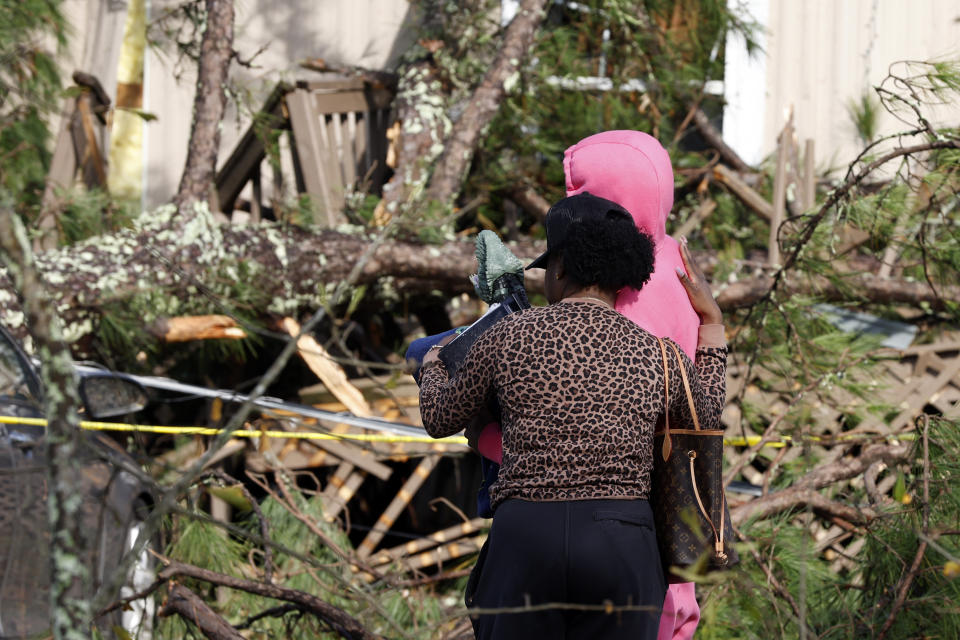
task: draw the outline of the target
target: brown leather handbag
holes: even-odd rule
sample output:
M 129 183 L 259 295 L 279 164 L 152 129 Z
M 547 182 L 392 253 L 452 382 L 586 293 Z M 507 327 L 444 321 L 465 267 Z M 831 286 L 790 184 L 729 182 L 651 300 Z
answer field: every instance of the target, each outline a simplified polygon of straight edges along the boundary
M 685 368 L 675 345 L 670 345 L 678 361 L 693 423 L 693 429 L 671 429 L 669 421 L 670 390 L 668 356 L 664 341 L 658 338 L 663 359 L 667 409 L 662 429 L 655 432 L 651 501 L 661 559 L 666 574 L 674 566 L 701 573 L 731 567 L 740 560 L 733 546 L 734 534 L 724 493 L 722 476 L 723 430 L 701 429 L 695 408 Z

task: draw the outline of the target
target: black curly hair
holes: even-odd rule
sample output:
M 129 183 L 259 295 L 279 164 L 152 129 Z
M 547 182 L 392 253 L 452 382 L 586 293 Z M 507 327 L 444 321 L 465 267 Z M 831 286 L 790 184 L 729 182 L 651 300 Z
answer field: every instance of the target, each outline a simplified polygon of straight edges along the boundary
M 566 239 L 559 251 L 566 277 L 575 284 L 582 287 L 595 286 L 604 291 L 618 291 L 626 286 L 639 290 L 648 281 L 654 269 L 654 242 L 652 238 L 638 229 L 630 216 L 624 209 L 609 209 L 601 221 L 582 219 L 574 219 L 570 224 Z

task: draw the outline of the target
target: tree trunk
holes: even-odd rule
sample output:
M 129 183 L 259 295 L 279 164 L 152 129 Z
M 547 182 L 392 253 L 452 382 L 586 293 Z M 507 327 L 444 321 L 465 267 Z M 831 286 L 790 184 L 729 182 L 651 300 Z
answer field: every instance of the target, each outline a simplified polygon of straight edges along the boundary
M 547 0 L 523 0 L 517 14 L 511 22 L 506 31 L 503 45 L 496 58 L 445 142 L 445 147 L 432 176 L 426 200 L 451 204 L 460 191 L 465 173 L 469 167 L 481 135 L 496 114 L 505 93 L 505 85 L 509 79 L 519 73 L 520 64 L 533 44 L 537 30 L 545 15 Z
M 233 0 L 206 0 L 206 27 L 202 35 L 196 92 L 193 109 L 193 119 L 186 163 L 174 202 L 181 212 L 194 202 L 207 202 L 213 185 L 220 140 L 220 132 L 226 101 L 225 86 L 232 57 L 234 11 Z
M 0 243 L 4 265 L 21 299 L 23 318 L 32 335 L 35 352 L 41 356 L 41 374 L 45 388 L 44 411 L 49 421 L 46 430 L 46 450 L 48 493 L 48 520 L 51 533 L 49 550 L 52 630 L 54 639 L 82 640 L 90 637 L 92 589 L 88 563 L 89 552 L 82 511 L 83 502 L 76 489 L 82 486 L 80 461 L 82 444 L 78 408 L 80 404 L 71 354 L 60 333 L 55 307 L 44 290 L 42 275 L 35 267 L 25 229 L 16 215 L 4 205 L 0 209 Z
M 51 304 L 59 311 L 68 343 L 95 332 L 104 306 L 151 293 L 157 308 L 164 308 L 163 295 L 172 301 L 203 295 L 225 296 L 258 312 L 290 315 L 299 309 L 322 306 L 322 290 L 345 279 L 372 241 L 366 236 L 268 223 L 243 228 L 216 224 L 211 214 L 195 212 L 184 233 L 170 231 L 173 207 L 165 207 L 140 218 L 133 229 L 97 238 L 36 256 L 37 271 L 46 282 Z M 440 291 L 449 296 L 474 291 L 467 277 L 475 271 L 474 245 L 464 240 L 435 245 L 390 240 L 379 246 L 363 269 L 356 285 L 388 282 L 393 293 L 414 295 Z M 781 284 L 785 292 L 815 294 L 827 301 L 859 300 L 878 303 L 929 304 L 933 310 L 945 309 L 947 301 L 960 299 L 960 286 L 944 286 L 935 291 L 923 282 L 881 279 L 868 274 L 849 276 L 842 286 L 825 278 L 790 274 Z M 729 284 L 713 285 L 720 307 L 726 311 L 753 306 L 773 286 L 773 278 L 759 275 Z M 0 320 L 19 337 L 27 335 L 22 310 L 9 277 L 0 272 Z M 528 261 L 543 252 L 543 242 L 520 241 L 509 246 L 521 260 Z M 525 274 L 529 290 L 542 291 L 543 271 L 533 270 Z M 696 256 L 709 276 L 715 261 L 708 253 Z M 159 317 L 141 317 L 145 326 Z
M 440 81 L 436 78 L 435 69 L 429 61 L 421 60 L 409 66 L 403 73 L 398 84 L 398 93 L 394 103 L 399 131 L 394 147 L 396 154 L 394 174 L 383 188 L 382 199 L 378 206 L 376 220 L 382 221 L 400 212 L 413 198 L 425 188 L 430 172 L 430 167 L 439 154 L 451 126 L 444 106 L 448 98 Z

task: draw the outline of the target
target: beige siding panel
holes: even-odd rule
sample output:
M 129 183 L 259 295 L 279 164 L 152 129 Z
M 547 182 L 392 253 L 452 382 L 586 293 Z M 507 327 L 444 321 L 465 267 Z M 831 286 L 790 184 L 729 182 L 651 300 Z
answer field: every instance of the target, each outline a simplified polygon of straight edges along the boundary
M 800 140 L 811 137 L 817 141 L 817 168 L 842 167 L 859 152 L 860 146 L 846 106 L 865 89 L 878 84 L 886 77 L 891 64 L 899 60 L 926 60 L 960 58 L 960 0 L 803 0 L 771 0 L 769 12 L 766 74 L 767 90 L 765 108 L 763 152 L 769 156 L 774 152 L 778 135 L 790 106 L 794 108 L 797 135 Z M 960 101 L 934 109 L 934 121 L 943 124 L 960 122 Z M 885 113 L 880 122 L 880 133 L 892 133 L 909 127 Z
M 236 3 L 235 47 L 244 59 L 264 48 L 254 61 L 255 68 L 233 66 L 230 77 L 250 96 L 246 110 L 261 104 L 275 84 L 282 80 L 317 80 L 320 75 L 299 67 L 304 60 L 321 58 L 330 66 L 362 67 L 370 69 L 393 69 L 414 36 L 411 3 L 406 0 L 244 0 Z M 175 192 L 185 160 L 190 127 L 195 76 L 187 64 L 178 69 L 176 61 L 149 48 L 145 75 L 145 109 L 159 117 L 146 126 L 145 206 L 150 207 L 168 201 Z M 222 124 L 219 161 L 224 162 L 249 123 L 249 113 L 238 115 L 231 104 Z M 150 17 L 155 18 L 166 8 L 178 4 L 180 0 L 150 0 Z M 265 197 L 270 198 L 270 184 L 264 184 Z M 179 80 L 174 76 L 178 70 L 185 73 Z

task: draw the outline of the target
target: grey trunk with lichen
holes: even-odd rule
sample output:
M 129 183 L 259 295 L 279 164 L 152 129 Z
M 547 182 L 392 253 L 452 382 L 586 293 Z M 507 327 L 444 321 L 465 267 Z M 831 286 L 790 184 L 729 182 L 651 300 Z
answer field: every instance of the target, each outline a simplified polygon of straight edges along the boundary
M 48 519 L 51 533 L 50 548 L 50 618 L 55 640 L 83 640 L 91 637 L 91 578 L 83 559 L 88 556 L 86 533 L 83 528 L 82 497 L 76 489 L 82 486 L 80 461 L 83 442 L 79 426 L 79 399 L 71 354 L 59 331 L 59 322 L 33 261 L 25 229 L 17 216 L 8 207 L 0 207 L 0 240 L 3 250 L 3 262 L 20 296 L 25 323 L 30 328 L 36 352 L 41 358 L 41 373 L 45 390 L 44 407 L 48 422 L 46 433 L 46 449 L 48 493 Z

